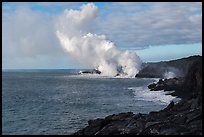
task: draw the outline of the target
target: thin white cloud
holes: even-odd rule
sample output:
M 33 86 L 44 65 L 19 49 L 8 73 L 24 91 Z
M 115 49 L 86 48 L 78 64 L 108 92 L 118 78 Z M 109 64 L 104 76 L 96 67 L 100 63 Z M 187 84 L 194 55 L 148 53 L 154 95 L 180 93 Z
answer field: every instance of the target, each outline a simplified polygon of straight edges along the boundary
M 64 52 L 60 46 L 55 34 L 54 25 L 54 15 L 51 16 L 38 11 L 32 11 L 29 7 L 23 6 L 25 7 L 18 8 L 13 12 L 3 13 L 2 28 L 2 42 L 3 58 L 2 62 L 4 68 L 13 68 L 21 66 L 27 66 L 24 64 L 29 64 L 33 61 L 37 68 L 44 67 L 45 65 L 38 66 L 42 60 L 48 59 L 48 58 L 53 56 L 60 59 L 64 57 L 64 58 L 68 58 L 68 55 Z M 54 63 L 47 63 L 51 66 Z
M 112 40 L 119 44 L 121 44 L 117 46 L 141 46 L 155 45 L 172 44 L 195 43 L 202 41 L 202 14 L 199 14 L 199 11 L 201 11 L 201 3 L 194 3 L 190 2 L 182 3 L 168 3 L 114 3 L 108 7 L 105 12 L 109 14 L 104 17 L 103 16 L 98 19 L 98 25 L 96 30 L 103 33 L 108 35 Z M 112 12 L 111 12 L 113 8 L 115 10 Z

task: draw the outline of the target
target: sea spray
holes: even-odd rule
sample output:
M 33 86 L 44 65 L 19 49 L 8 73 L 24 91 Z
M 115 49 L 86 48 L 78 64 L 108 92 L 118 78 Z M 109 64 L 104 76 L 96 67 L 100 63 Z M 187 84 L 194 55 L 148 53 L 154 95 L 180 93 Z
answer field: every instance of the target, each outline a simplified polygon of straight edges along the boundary
M 121 51 L 117 49 L 114 43 L 107 39 L 105 35 L 99 35 L 91 33 L 88 30 L 89 26 L 96 16 L 98 12 L 98 9 L 93 3 L 89 3 L 81 6 L 81 10 L 65 10 L 63 14 L 60 15 L 56 24 L 56 34 L 62 46 L 71 56 L 84 65 L 94 68 L 100 71 L 102 76 L 109 76 L 124 75 L 130 77 L 134 77 L 139 71 L 141 65 L 141 61 L 139 57 L 135 52 L 127 51 Z

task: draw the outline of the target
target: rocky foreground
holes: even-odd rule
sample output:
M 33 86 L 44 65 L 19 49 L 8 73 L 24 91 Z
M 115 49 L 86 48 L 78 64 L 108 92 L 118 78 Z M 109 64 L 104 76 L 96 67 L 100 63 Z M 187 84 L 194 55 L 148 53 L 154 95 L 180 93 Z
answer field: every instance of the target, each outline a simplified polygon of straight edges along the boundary
M 104 118 L 100 118 L 93 120 L 89 120 L 88 123 L 89 125 L 73 134 L 74 135 L 202 135 L 202 58 L 191 64 L 185 77 L 181 80 L 176 79 L 166 80 L 161 80 L 157 83 L 149 86 L 152 91 L 156 90 L 158 84 L 160 89 L 170 89 L 176 90 L 175 94 L 182 98 L 183 98 L 180 102 L 176 104 L 172 101 L 165 109 L 155 112 L 151 112 L 148 114 L 140 114 L 142 113 L 134 114 L 131 112 L 116 114 L 111 115 Z
M 132 112 L 122 113 L 115 115 L 115 114 L 108 116 L 103 119 L 97 119 L 88 121 L 89 125 L 83 129 L 73 134 L 76 135 L 125 135 L 123 134 L 130 135 L 202 135 L 202 107 L 201 102 L 202 102 L 200 98 L 192 98 L 188 101 L 182 101 L 175 105 L 172 101 L 167 108 L 158 112 L 151 112 L 148 114 L 133 114 Z

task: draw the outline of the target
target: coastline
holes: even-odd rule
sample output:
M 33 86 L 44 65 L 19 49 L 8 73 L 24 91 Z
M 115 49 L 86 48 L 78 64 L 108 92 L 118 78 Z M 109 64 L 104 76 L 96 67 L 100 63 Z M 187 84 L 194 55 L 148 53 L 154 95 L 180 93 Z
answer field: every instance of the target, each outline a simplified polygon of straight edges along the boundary
M 134 114 L 130 112 L 115 114 L 106 117 L 102 119 L 100 118 L 93 120 L 89 120 L 88 123 L 89 125 L 73 134 L 74 135 L 202 135 L 202 119 L 202 107 L 197 105 L 201 100 L 196 98 L 192 98 L 189 100 L 184 100 L 175 105 L 172 101 L 166 108 L 157 112 L 155 111 L 148 113 L 150 114 L 145 114 L 137 113 L 139 114 Z
M 142 113 L 135 114 L 132 112 L 128 112 L 110 115 L 104 118 L 100 118 L 88 121 L 88 126 L 72 134 L 73 135 L 202 135 L 202 58 L 197 61 L 193 62 L 189 68 L 187 73 L 183 81 L 179 86 L 175 86 L 175 92 L 169 94 L 183 98 L 177 103 L 171 102 L 167 107 L 159 111 L 153 111 L 148 114 L 140 114 Z

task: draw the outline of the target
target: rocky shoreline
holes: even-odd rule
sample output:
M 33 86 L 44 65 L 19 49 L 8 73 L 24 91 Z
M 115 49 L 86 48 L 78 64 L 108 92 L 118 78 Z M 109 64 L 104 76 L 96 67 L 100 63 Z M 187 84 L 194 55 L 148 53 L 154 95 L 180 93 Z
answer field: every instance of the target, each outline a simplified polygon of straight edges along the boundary
M 183 99 L 177 103 L 171 102 L 165 109 L 158 111 L 151 112 L 148 114 L 140 114 L 142 113 L 134 114 L 131 112 L 127 112 L 118 114 L 114 114 L 106 117 L 88 121 L 88 126 L 74 133 L 73 135 L 202 135 L 202 58 L 191 64 L 185 77 L 182 78 L 162 79 L 159 82 L 151 84 L 147 87 L 153 92 L 162 89 L 166 91 L 171 90 L 176 90 L 171 94 L 178 96 Z
M 182 101 L 175 105 L 172 101 L 165 109 L 157 112 L 150 112 L 149 114 L 145 114 L 137 113 L 139 114 L 134 114 L 130 112 L 115 114 L 108 116 L 103 119 L 97 119 L 88 121 L 88 126 L 82 129 L 77 132 L 73 135 L 202 135 L 202 107 L 201 103 L 202 103 L 201 99 L 193 97 L 187 101 Z

